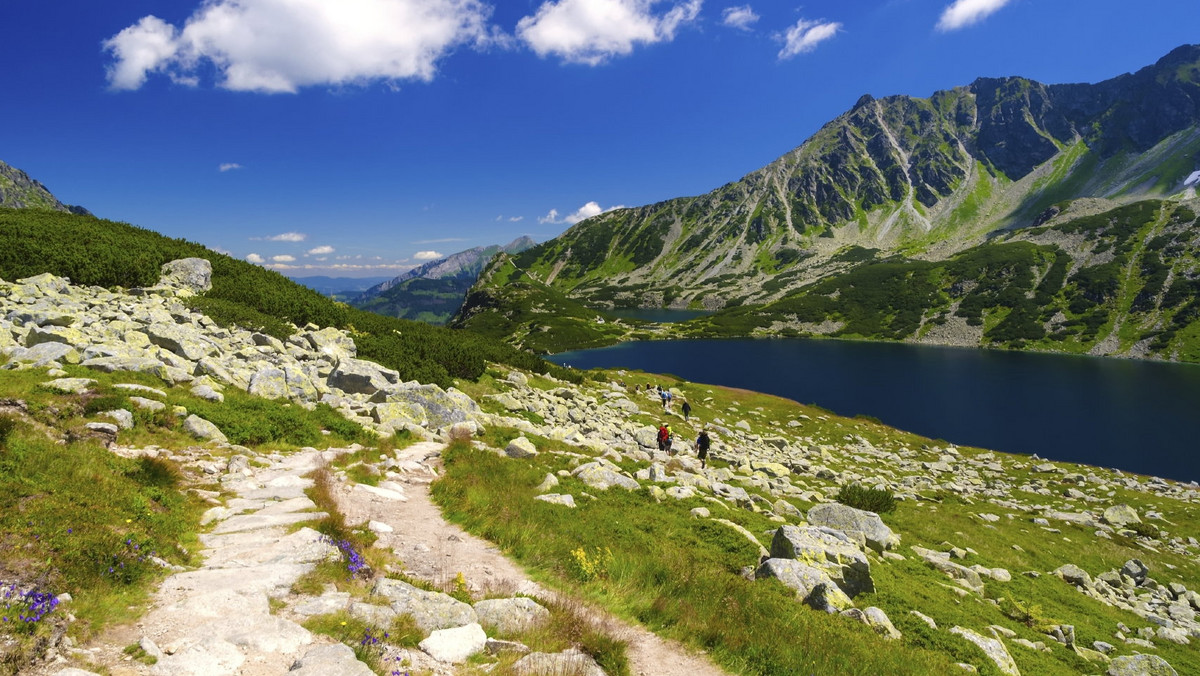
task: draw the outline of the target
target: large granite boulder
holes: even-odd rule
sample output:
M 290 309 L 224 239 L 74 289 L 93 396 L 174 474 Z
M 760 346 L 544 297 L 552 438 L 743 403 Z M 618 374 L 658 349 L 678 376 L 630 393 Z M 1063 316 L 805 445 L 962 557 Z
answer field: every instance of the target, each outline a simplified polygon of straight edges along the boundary
M 886 550 L 895 548 L 899 543 L 899 538 L 883 523 L 878 514 L 836 503 L 826 503 L 812 507 L 808 513 L 808 521 L 815 526 L 825 526 L 848 533 L 861 533 L 865 537 L 867 546 L 881 553 Z
M 487 640 L 486 634 L 478 623 L 471 623 L 464 626 L 438 630 L 433 631 L 430 636 L 420 642 L 419 648 L 439 662 L 457 664 L 465 662 L 474 655 L 483 651 Z
M 414 381 L 394 385 L 383 388 L 372 396 L 372 402 L 401 403 L 420 408 L 424 413 L 424 423 L 434 430 L 459 422 L 464 422 L 481 412 L 478 405 L 468 396 L 452 387 L 445 391 L 433 384 L 421 384 Z
M 1138 512 L 1127 504 L 1119 504 L 1108 508 L 1102 513 L 1102 520 L 1106 523 L 1118 528 L 1123 528 L 1142 522 Z
M 830 613 L 836 613 L 851 607 L 853 603 L 840 587 L 829 575 L 826 570 L 793 559 L 769 558 L 759 566 L 755 573 L 756 579 L 774 578 L 795 591 L 798 599 L 815 609 Z
M 202 293 L 211 289 L 212 266 L 208 260 L 200 258 L 188 258 L 171 261 L 161 266 L 159 285 L 176 289 L 185 289 L 193 293 Z
M 803 527 L 785 525 L 777 529 L 771 543 L 770 557 L 781 559 L 792 559 L 821 570 L 828 574 L 846 594 L 852 597 L 860 593 L 875 591 L 870 572 L 870 565 L 866 555 L 851 538 L 834 529 L 811 526 Z
M 344 332 L 333 327 L 328 327 L 320 330 L 305 332 L 302 336 L 311 345 L 313 350 L 325 356 L 332 362 L 336 363 L 343 359 L 356 357 L 357 351 L 356 346 L 352 338 Z
M 189 415 L 184 421 L 183 426 L 185 431 L 196 438 L 213 441 L 220 443 L 227 443 L 228 439 L 215 424 L 196 415 Z
M 328 378 L 328 386 L 337 388 L 351 394 L 359 394 L 372 395 L 399 382 L 399 373 L 368 361 L 349 358 L 340 361 L 337 366 L 330 374 Z
M 158 323 L 145 327 L 144 332 L 152 343 L 190 361 L 194 361 L 217 354 L 219 350 L 216 345 L 207 340 L 196 330 L 188 326 L 171 323 Z
M 539 676 L 547 674 L 570 674 L 574 676 L 606 676 L 606 672 L 588 655 L 575 649 L 569 649 L 560 653 L 547 653 L 535 652 L 523 657 L 513 664 L 512 673 L 522 676 Z
M 399 614 L 409 614 L 423 631 L 431 632 L 440 629 L 461 627 L 478 621 L 477 614 L 471 606 L 443 593 L 422 590 L 403 581 L 390 579 L 380 579 L 373 588 L 371 594 L 387 599 L 393 609 Z
M 1009 676 L 1020 676 L 1020 672 L 1015 662 L 1001 641 L 997 639 L 985 637 L 971 630 L 958 626 L 951 628 L 950 633 L 958 635 L 977 646 L 993 661 L 1000 672 Z

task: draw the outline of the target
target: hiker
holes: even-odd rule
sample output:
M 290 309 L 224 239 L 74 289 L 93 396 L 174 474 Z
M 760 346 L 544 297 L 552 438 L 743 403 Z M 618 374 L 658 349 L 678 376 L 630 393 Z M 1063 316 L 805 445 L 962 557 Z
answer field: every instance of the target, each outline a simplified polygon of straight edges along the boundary
M 660 386 L 659 390 L 659 394 L 661 401 L 663 409 L 666 410 L 668 409 L 668 404 L 670 395 L 669 391 L 662 390 Z
M 685 422 L 690 420 L 690 414 L 692 409 L 688 401 L 685 399 L 682 405 L 682 412 L 685 418 Z
M 707 428 L 703 428 L 696 439 L 696 447 L 698 459 L 700 460 L 702 469 L 706 468 L 706 461 L 711 443 Z
M 668 423 L 662 423 L 658 431 L 657 442 L 658 442 L 659 450 L 664 452 L 668 450 L 671 434 L 671 433 Z
M 673 401 L 673 395 L 668 388 L 664 393 L 665 399 L 664 404 L 664 408 L 670 411 L 670 407 Z

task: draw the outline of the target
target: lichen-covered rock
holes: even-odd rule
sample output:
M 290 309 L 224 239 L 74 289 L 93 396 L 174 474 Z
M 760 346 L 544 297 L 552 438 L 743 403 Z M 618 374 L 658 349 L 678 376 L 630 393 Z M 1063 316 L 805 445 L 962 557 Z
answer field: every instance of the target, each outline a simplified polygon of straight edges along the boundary
M 618 469 L 614 469 L 615 466 L 607 465 L 602 462 L 592 462 L 579 466 L 571 473 L 590 487 L 599 490 L 607 490 L 615 486 L 631 491 L 638 490 L 640 486 L 637 481 L 620 473 Z
M 186 258 L 168 262 L 161 266 L 159 285 L 179 289 L 185 289 L 193 293 L 202 293 L 212 288 L 211 278 L 212 274 L 211 264 L 208 260 L 200 258 Z
M 851 598 L 861 593 L 875 591 L 870 572 L 870 564 L 864 552 L 846 535 L 833 529 L 812 526 L 802 527 L 785 525 L 776 530 L 770 548 L 770 556 L 774 558 L 793 559 L 810 566 L 816 567 L 826 572 Z
M 1011 676 L 1020 676 L 1020 672 L 1015 662 L 1001 641 L 997 639 L 985 637 L 971 630 L 958 626 L 951 628 L 950 633 L 960 636 L 979 647 L 995 664 L 1001 673 Z
M 85 392 L 95 385 L 97 381 L 89 378 L 60 378 L 42 383 L 42 387 L 61 392 L 73 393 L 77 394 Z
M 511 635 L 543 623 L 549 619 L 549 611 L 532 599 L 523 597 L 482 600 L 474 605 L 480 624 L 501 634 Z
M 344 332 L 334 327 L 328 327 L 315 331 L 309 331 L 301 335 L 307 340 L 314 350 L 328 358 L 331 362 L 336 363 L 343 359 L 356 357 L 357 351 L 356 346 L 352 338 Z
M 478 618 L 475 611 L 471 606 L 443 593 L 425 591 L 400 580 L 380 579 L 370 593 L 387 599 L 393 609 L 399 614 L 410 614 L 420 628 L 425 631 L 459 627 L 477 622 Z
M 547 494 L 535 496 L 534 499 L 552 504 L 555 504 L 572 508 L 576 507 L 572 494 L 564 494 L 550 493 L 552 494 Z
M 836 503 L 828 503 L 815 506 L 808 511 L 808 520 L 812 525 L 825 526 L 848 533 L 855 532 L 862 533 L 868 546 L 878 552 L 895 548 L 899 543 L 899 538 L 883 523 L 878 514 Z
M 370 362 L 351 358 L 340 360 L 337 366 L 329 375 L 328 382 L 331 387 L 335 387 L 351 394 L 359 394 L 372 395 L 399 382 L 399 373 Z
M 433 631 L 430 636 L 420 642 L 419 647 L 423 651 L 439 662 L 455 664 L 466 662 L 470 657 L 483 651 L 487 640 L 486 634 L 478 623 L 472 623 L 464 626 L 444 629 Z
M 854 605 L 850 599 L 824 569 L 793 559 L 769 558 L 754 572 L 757 579 L 773 578 L 777 579 L 786 586 L 796 591 L 797 599 L 818 610 L 831 613 L 839 612 Z
M 184 421 L 183 425 L 186 432 L 197 438 L 213 441 L 220 443 L 227 443 L 228 439 L 215 424 L 211 422 L 193 414 L 188 416 Z
M 1089 574 L 1081 568 L 1074 564 L 1065 564 L 1054 571 L 1054 574 L 1070 584 L 1078 586 L 1087 587 L 1092 586 L 1092 580 Z
M 1122 528 L 1142 522 L 1138 512 L 1127 504 L 1119 504 L 1108 508 L 1103 512 L 1102 519 L 1104 522 L 1118 528 Z
M 521 436 L 511 440 L 505 449 L 505 453 L 508 457 L 520 459 L 530 458 L 539 454 L 533 443 L 523 436 Z M 554 485 L 558 485 L 556 480 Z
M 172 323 L 157 323 L 146 327 L 144 331 L 151 343 L 193 362 L 205 357 L 212 356 L 219 352 L 219 348 L 205 338 L 195 329 Z
M 1106 672 L 1107 676 L 1178 676 L 1177 671 L 1162 657 L 1149 654 L 1138 654 L 1117 657 L 1112 659 Z

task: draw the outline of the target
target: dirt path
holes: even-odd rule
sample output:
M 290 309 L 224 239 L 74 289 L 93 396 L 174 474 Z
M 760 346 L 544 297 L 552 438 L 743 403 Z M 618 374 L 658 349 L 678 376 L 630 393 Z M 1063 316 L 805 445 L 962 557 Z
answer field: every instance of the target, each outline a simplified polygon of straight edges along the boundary
M 551 601 L 559 596 L 532 581 L 521 568 L 506 558 L 493 544 L 470 534 L 444 519 L 439 509 L 429 498 L 429 485 L 434 475 L 419 467 L 428 466 L 440 472 L 440 444 L 428 443 L 414 445 L 397 453 L 401 464 L 410 468 L 398 482 L 404 485 L 406 501 L 373 499 L 370 492 L 348 488 L 338 495 L 339 507 L 350 523 L 375 521 L 389 525 L 394 531 L 381 534 L 379 545 L 391 547 L 402 561 L 408 573 L 439 585 L 451 582 L 461 571 L 472 591 L 497 590 L 507 593 L 523 593 Z M 642 676 L 723 676 L 727 674 L 701 655 L 692 654 L 678 642 L 666 640 L 640 626 L 630 625 L 598 609 L 589 609 L 597 619 L 617 629 L 616 634 L 629 644 L 628 654 L 633 672 Z

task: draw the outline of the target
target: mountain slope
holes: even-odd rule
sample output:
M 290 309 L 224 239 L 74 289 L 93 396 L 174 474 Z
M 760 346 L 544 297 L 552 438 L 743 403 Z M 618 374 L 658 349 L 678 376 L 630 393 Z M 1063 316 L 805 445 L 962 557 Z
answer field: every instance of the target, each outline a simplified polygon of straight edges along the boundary
M 585 221 L 514 259 L 519 267 L 570 296 L 598 306 L 695 306 L 715 308 L 737 301 L 770 300 L 761 285 L 783 272 L 792 274 L 795 287 L 822 277 L 839 251 L 850 245 L 900 252 L 913 257 L 936 259 L 984 241 L 991 232 L 1029 225 L 1047 206 L 1079 197 L 1106 198 L 1118 204 L 1142 198 L 1166 196 L 1181 189 L 1200 152 L 1200 46 L 1184 46 L 1173 51 L 1153 66 L 1097 84 L 1046 85 L 1022 78 L 982 78 L 965 87 L 938 92 L 926 99 L 898 96 L 876 99 L 866 96 L 800 146 L 769 165 L 705 195 L 609 212 Z
M 357 308 L 388 316 L 412 319 L 435 324 L 444 324 L 457 312 L 470 288 L 488 262 L 498 253 L 518 253 L 536 245 L 530 237 L 523 236 L 504 246 L 475 247 L 422 265 L 399 276 L 370 288 L 350 303 Z
M 63 204 L 40 182 L 30 177 L 23 171 L 0 161 L 0 207 L 38 209 L 45 209 L 82 214 L 90 214 L 86 208 Z

